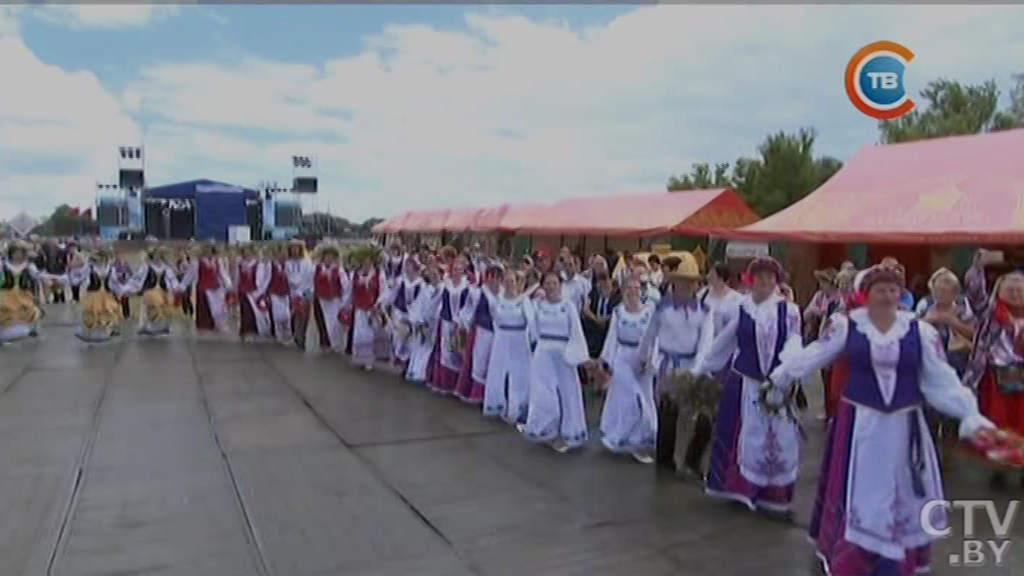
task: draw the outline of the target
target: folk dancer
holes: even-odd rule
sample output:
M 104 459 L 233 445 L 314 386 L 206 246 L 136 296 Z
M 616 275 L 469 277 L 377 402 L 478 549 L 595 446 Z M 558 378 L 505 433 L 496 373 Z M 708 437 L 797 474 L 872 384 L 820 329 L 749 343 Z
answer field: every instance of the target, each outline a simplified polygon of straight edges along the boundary
M 395 280 L 386 298 L 386 305 L 390 307 L 391 321 L 388 328 L 391 345 L 391 355 L 393 363 L 404 370 L 410 360 L 414 339 L 412 327 L 409 320 L 411 306 L 416 300 L 422 288 L 423 281 L 420 275 L 420 267 L 415 259 L 407 258 L 403 266 L 403 276 Z
M 524 276 L 510 269 L 504 272 L 500 295 L 488 300 L 494 333 L 491 353 L 489 357 L 484 390 L 483 415 L 493 417 L 499 417 L 513 425 L 525 425 L 528 412 L 531 354 L 529 333 L 533 333 L 532 324 L 535 318 L 533 307 L 529 294 L 523 291 Z
M 819 288 L 804 311 L 803 318 L 805 328 L 804 341 L 809 343 L 820 337 L 825 331 L 827 327 L 827 320 L 838 311 L 841 303 L 841 294 L 836 283 L 838 272 L 834 269 L 829 269 L 815 271 L 814 276 L 818 283 Z M 831 367 L 824 367 L 821 377 L 825 387 L 824 419 L 831 420 L 834 416 L 839 400 L 840 394 L 831 378 Z
M 388 253 L 383 264 L 383 272 L 386 280 L 389 287 L 402 278 L 404 265 L 408 257 L 404 254 L 401 244 L 397 243 L 393 243 L 389 246 Z
M 465 347 L 465 331 L 459 323 L 463 308 L 469 303 L 471 283 L 466 276 L 466 260 L 460 256 L 452 260 L 450 271 L 439 292 L 437 337 L 435 341 L 435 352 L 432 359 L 431 378 L 428 385 L 432 391 L 442 394 L 451 394 L 455 390 L 464 359 Z
M 317 262 L 314 272 L 314 284 L 313 311 L 319 337 L 320 348 L 325 351 L 344 352 L 343 328 L 341 316 L 343 311 L 350 304 L 351 294 L 349 274 L 340 263 L 340 251 L 335 245 L 322 244 L 317 248 L 314 258 Z
M 642 354 L 652 354 L 651 347 L 642 347 L 642 341 L 655 314 L 654 307 L 642 304 L 642 282 L 636 277 L 627 280 L 624 292 L 624 302 L 613 310 L 601 356 L 605 369 L 610 372 L 611 378 L 601 416 L 600 432 L 603 445 L 612 452 L 631 455 L 639 462 L 649 464 L 654 462 L 653 456 L 658 425 L 657 412 L 654 399 L 653 375 L 644 368 L 650 364 Z
M 578 368 L 591 362 L 582 328 L 579 311 L 569 299 L 563 297 L 561 278 L 556 272 L 550 272 L 544 275 L 543 284 L 544 297 L 536 303 L 533 323 L 537 333 L 532 335 L 535 345 L 530 365 L 530 388 L 527 420 L 521 431 L 529 441 L 547 444 L 560 453 L 583 447 L 588 439 L 586 416 Z
M 305 350 L 307 331 L 314 290 L 314 266 L 307 253 L 305 244 L 299 240 L 293 240 L 288 244 L 287 249 L 288 258 L 285 264 L 286 271 L 290 288 L 291 304 L 292 331 L 296 346 Z
M 125 288 L 131 280 L 133 273 L 131 267 L 121 253 L 117 253 L 112 264 L 114 270 L 117 283 Z M 131 317 L 131 313 L 130 292 L 122 292 L 119 298 L 123 318 L 127 319 Z
M 410 352 L 409 362 L 405 375 L 407 381 L 426 384 L 430 376 L 429 371 L 434 350 L 438 324 L 437 305 L 440 295 L 442 278 L 436 267 L 428 266 L 424 270 L 418 292 L 409 304 L 407 319 L 411 333 L 409 340 Z
M 268 300 L 270 305 L 271 321 L 271 330 L 279 343 L 285 345 L 291 345 L 295 343 L 295 336 L 293 331 L 292 302 L 292 291 L 288 271 L 288 252 L 283 246 L 277 248 L 272 260 L 269 264 Z
M 152 248 L 146 252 L 145 261 L 140 265 L 130 283 L 129 292 L 142 294 L 142 309 L 140 315 L 140 323 L 138 334 L 146 336 L 161 336 L 169 334 L 174 293 L 181 293 L 182 289 L 178 284 L 174 268 L 168 261 L 168 251 L 163 248 Z
M 471 302 L 463 309 L 462 324 L 467 331 L 468 337 L 464 361 L 455 392 L 456 396 L 467 403 L 476 404 L 483 404 L 486 379 L 486 374 L 492 349 L 494 334 L 491 305 L 494 299 L 500 294 L 503 271 L 500 266 L 491 266 L 485 269 L 482 285 L 471 288 Z
M 1000 428 L 1024 435 L 1024 272 L 1014 271 L 1001 275 L 989 291 L 985 270 L 986 266 L 999 266 L 1005 263 L 1003 253 L 979 249 L 965 277 L 966 294 L 972 309 L 980 320 L 974 343 L 963 382 L 976 391 L 982 413 Z M 992 489 L 1002 489 L 1006 487 L 1005 473 L 995 472 L 990 480 Z
M 784 274 L 781 265 L 769 256 L 752 259 L 746 270 L 745 281 L 751 292 L 740 304 L 737 313 L 715 338 L 707 355 L 697 361 L 692 371 L 696 376 L 716 373 L 731 362 L 731 369 L 725 376 L 714 432 L 706 489 L 707 494 L 741 502 L 752 509 L 789 518 L 794 486 L 799 472 L 800 446 L 800 429 L 791 411 L 769 411 L 761 398 L 761 388 L 770 372 L 789 354 L 802 348 L 801 320 L 798 308 L 777 294 L 776 289 Z
M 195 324 L 197 331 L 210 332 L 214 331 L 224 334 L 229 333 L 229 295 L 233 295 L 233 286 L 226 266 L 222 260 L 218 247 L 213 244 L 208 244 L 183 281 L 181 286 L 195 285 Z
M 941 339 L 932 326 L 898 310 L 904 274 L 898 268 L 879 265 L 868 270 L 859 287 L 867 302 L 865 307 L 832 317 L 828 330 L 819 340 L 787 357 L 772 373 L 768 383 L 783 390 L 792 380 L 805 377 L 845 355 L 850 369 L 834 422 L 830 427 L 810 533 L 827 574 L 834 576 L 865 576 L 881 574 L 907 576 L 928 572 L 930 544 L 936 537 L 922 528 L 921 518 L 929 503 L 944 500 L 937 450 L 928 432 L 924 409 L 927 404 L 948 415 L 960 419 L 959 434 L 968 437 L 995 426 L 980 414 L 977 403 L 969 388 L 962 386 L 953 368 L 946 362 Z M 943 507 L 932 509 L 931 526 L 941 530 L 948 521 Z
M 75 333 L 80 340 L 91 343 L 105 342 L 120 334 L 120 324 L 123 319 L 121 306 L 118 299 L 125 293 L 127 287 L 120 282 L 117 272 L 111 264 L 111 254 L 107 249 L 101 248 L 93 253 L 90 261 L 84 266 L 68 273 L 68 285 L 78 287 L 82 305 L 81 322 Z M 84 286 L 84 296 L 80 289 Z
M 659 302 L 643 336 L 640 357 L 644 363 L 641 370 L 649 372 L 651 358 L 656 361 L 653 372 L 657 394 L 657 433 L 656 456 L 660 467 L 702 479 L 704 475 L 704 459 L 718 405 L 719 387 L 703 379 L 694 379 L 684 382 L 674 378 L 679 373 L 692 369 L 709 352 L 714 336 L 714 315 L 710 306 L 695 296 L 701 276 L 696 259 L 689 251 L 677 255 L 679 263 L 666 275 L 670 285 L 663 299 Z
M 346 353 L 350 355 L 353 363 L 367 371 L 373 370 L 377 357 L 377 341 L 385 327 L 384 322 L 383 302 L 386 295 L 386 280 L 383 271 L 379 269 L 375 260 L 368 255 L 363 257 L 352 277 L 352 316 Z
M 270 263 L 257 257 L 254 245 L 244 243 L 239 250 L 239 257 L 235 265 L 235 286 L 237 291 L 236 298 L 239 308 L 239 336 L 243 341 L 248 337 L 270 338 L 272 331 L 267 292 L 270 282 Z
M 193 295 L 194 289 L 195 275 L 189 273 L 195 268 L 195 259 L 188 249 L 180 249 L 174 263 L 172 272 L 177 286 L 177 290 L 175 299 L 180 306 L 182 312 L 187 318 L 191 318 L 196 314 Z
M 36 266 L 28 260 L 29 248 L 24 242 L 14 241 L 8 246 L 6 258 L 0 265 L 0 330 L 0 344 L 10 342 L 32 336 L 36 336 L 40 314 L 36 299 L 42 274 Z

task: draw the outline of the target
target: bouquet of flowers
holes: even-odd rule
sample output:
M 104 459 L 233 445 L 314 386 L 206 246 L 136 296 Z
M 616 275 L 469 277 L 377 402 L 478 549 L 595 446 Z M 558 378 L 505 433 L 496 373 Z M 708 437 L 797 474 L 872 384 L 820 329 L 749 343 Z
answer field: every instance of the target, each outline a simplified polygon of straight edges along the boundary
M 697 376 L 688 371 L 676 371 L 669 378 L 667 384 L 673 399 L 680 405 L 688 406 L 698 414 L 706 416 L 713 419 L 717 414 L 721 391 L 721 384 L 713 377 L 705 375 Z
M 464 328 L 458 327 L 455 330 L 453 335 L 449 342 L 450 353 L 460 354 L 464 352 L 468 341 L 468 333 Z
M 964 444 L 967 451 L 973 455 L 982 459 L 991 466 L 999 468 L 1012 468 L 1017 469 L 1024 468 L 1024 437 L 1010 430 L 985 430 L 972 437 L 964 439 Z
M 338 316 L 339 322 L 344 326 L 351 326 L 353 321 L 353 312 L 351 308 L 345 308 L 340 310 Z
M 407 337 L 411 332 L 411 328 L 407 320 L 402 320 L 395 323 L 394 330 L 395 334 L 399 339 L 403 339 Z

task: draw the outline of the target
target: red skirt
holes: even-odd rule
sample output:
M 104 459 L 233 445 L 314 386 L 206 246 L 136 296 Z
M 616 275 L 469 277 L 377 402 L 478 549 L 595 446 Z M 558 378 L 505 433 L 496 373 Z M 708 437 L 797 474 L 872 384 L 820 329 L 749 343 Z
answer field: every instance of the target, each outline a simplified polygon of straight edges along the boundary
M 982 414 L 992 421 L 998 428 L 1011 430 L 1024 436 L 1024 394 L 1004 394 L 997 385 L 994 370 L 987 368 L 979 384 L 978 390 L 979 404 Z
M 836 417 L 840 400 L 849 377 L 849 368 L 847 360 L 844 357 L 835 362 L 832 366 L 822 371 L 822 376 L 825 389 L 825 411 L 827 419 L 832 419 Z

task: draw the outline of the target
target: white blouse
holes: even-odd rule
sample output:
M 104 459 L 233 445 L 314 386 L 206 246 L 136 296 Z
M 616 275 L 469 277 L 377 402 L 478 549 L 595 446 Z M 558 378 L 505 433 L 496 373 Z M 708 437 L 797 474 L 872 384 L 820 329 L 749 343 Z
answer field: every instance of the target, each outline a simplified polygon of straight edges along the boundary
M 893 326 L 884 333 L 878 330 L 868 317 L 866 308 L 849 311 L 849 318 L 843 314 L 834 314 L 823 336 L 806 347 L 787 356 L 771 376 L 772 380 L 781 385 L 806 376 L 833 363 L 845 350 L 851 319 L 855 321 L 857 330 L 866 337 L 870 345 L 873 367 L 884 402 L 890 403 L 896 390 L 896 373 L 900 351 L 900 340 L 907 334 L 914 319 L 911 313 L 899 313 Z M 979 413 L 977 402 L 970 389 L 962 385 L 955 371 L 946 361 L 942 342 L 936 330 L 929 323 L 917 321 L 922 350 L 920 377 L 921 390 L 927 402 L 943 413 L 962 420 L 960 430 L 962 436 L 971 435 L 981 428 L 995 427 Z
M 778 303 L 783 299 L 778 295 L 772 296 L 759 303 L 755 303 L 750 295 L 745 295 L 738 306 L 752 319 L 755 325 L 756 344 L 762 373 L 769 372 L 778 338 L 783 338 L 784 342 L 780 356 L 780 361 L 802 348 L 801 321 L 799 309 L 794 303 L 786 303 L 786 334 L 778 334 Z M 740 315 L 737 311 L 728 321 L 721 331 L 716 335 L 708 353 L 698 359 L 692 370 L 694 374 L 705 374 L 721 370 L 732 358 L 738 347 L 738 330 Z

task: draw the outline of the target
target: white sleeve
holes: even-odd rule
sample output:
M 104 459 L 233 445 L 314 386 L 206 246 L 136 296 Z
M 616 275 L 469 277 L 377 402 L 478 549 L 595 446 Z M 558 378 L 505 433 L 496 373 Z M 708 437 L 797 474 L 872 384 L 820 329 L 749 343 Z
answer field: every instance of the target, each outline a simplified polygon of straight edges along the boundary
M 695 366 L 705 364 L 706 362 L 705 358 L 709 355 L 713 345 L 715 336 L 714 332 L 715 320 L 714 315 L 718 312 L 712 311 L 706 315 L 701 325 L 700 329 L 701 333 L 698 342 L 696 356 L 694 362 Z
M 612 313 L 609 319 L 609 324 L 608 329 L 600 356 L 600 359 L 609 365 L 613 365 L 618 351 L 618 343 L 617 328 L 619 311 L 618 306 Z M 641 358 L 643 358 L 641 350 Z
M 348 271 L 343 267 L 341 267 L 339 273 L 339 280 L 342 292 L 342 297 L 341 308 L 344 309 L 350 307 L 352 303 L 353 294 L 352 293 L 352 278 Z M 410 302 L 410 309 L 412 308 L 413 302 Z
M 641 359 L 648 359 L 654 357 L 654 350 L 661 323 L 661 313 L 656 307 L 652 312 L 652 317 L 645 330 L 640 345 L 638 354 Z
M 589 351 L 583 330 L 579 313 L 575 306 L 569 306 L 568 311 L 570 327 L 569 341 L 566 346 L 563 355 L 564 359 L 571 365 L 578 366 L 590 360 Z
M 939 411 L 949 416 L 960 419 L 960 436 L 964 437 L 972 435 L 983 428 L 996 428 L 993 423 L 980 414 L 976 398 L 971 390 L 962 384 L 954 369 L 947 363 L 942 341 L 934 327 L 924 322 L 918 322 L 922 349 L 921 390 L 927 402 Z
M 782 350 L 779 355 L 780 362 L 784 362 L 786 358 L 798 352 L 803 348 L 802 327 L 802 317 L 799 309 L 794 303 L 788 303 L 786 307 L 787 316 L 785 325 L 787 332 Z
M 794 380 L 804 378 L 816 371 L 830 365 L 844 350 L 849 328 L 849 319 L 843 314 L 834 314 L 828 321 L 828 326 L 820 337 L 808 346 L 793 351 L 784 358 L 780 357 L 781 363 L 771 374 L 770 379 L 779 384 L 785 384 Z
M 736 313 L 731 317 L 720 333 L 716 335 L 706 355 L 695 363 L 691 372 L 696 375 L 701 375 L 716 372 L 724 368 L 731 358 L 738 344 L 737 337 L 737 330 L 739 323 L 740 314 Z
M 227 265 L 225 260 L 218 260 L 218 270 L 223 288 L 228 291 L 232 291 L 235 284 L 232 279 Z

